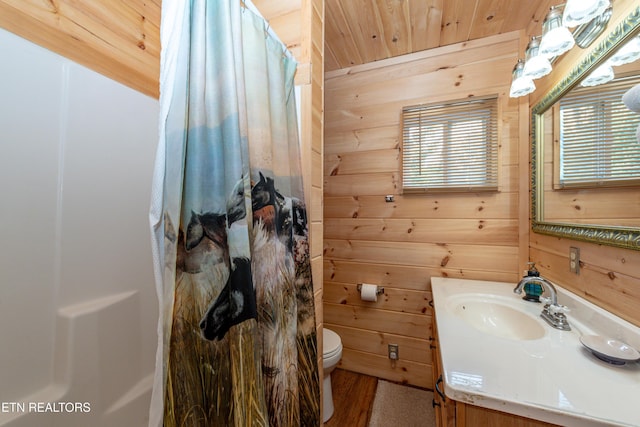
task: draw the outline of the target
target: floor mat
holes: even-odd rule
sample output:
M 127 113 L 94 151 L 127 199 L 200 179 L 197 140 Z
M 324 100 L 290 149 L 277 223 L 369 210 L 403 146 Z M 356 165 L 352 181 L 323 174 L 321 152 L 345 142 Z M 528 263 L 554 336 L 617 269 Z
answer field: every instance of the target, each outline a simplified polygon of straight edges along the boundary
M 386 427 L 390 426 L 407 427 L 435 427 L 435 416 L 432 405 L 433 396 L 432 392 L 412 387 L 397 384 L 382 380 L 378 380 L 369 427 Z

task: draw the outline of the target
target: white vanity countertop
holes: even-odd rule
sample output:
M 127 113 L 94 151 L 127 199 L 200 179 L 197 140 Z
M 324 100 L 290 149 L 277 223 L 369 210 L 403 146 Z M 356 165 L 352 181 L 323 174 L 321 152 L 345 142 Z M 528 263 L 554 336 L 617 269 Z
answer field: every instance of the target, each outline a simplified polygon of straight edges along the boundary
M 513 293 L 514 283 L 508 283 L 433 277 L 431 281 L 444 375 L 444 391 L 448 397 L 454 400 L 565 426 L 640 426 L 640 362 L 633 362 L 620 366 L 609 364 L 596 358 L 579 340 L 581 335 L 597 334 L 622 341 L 640 350 L 640 329 L 558 286 L 558 303 L 568 306 L 571 310 L 567 315 L 572 331 L 561 331 L 552 327 L 539 317 L 543 304 L 523 301 L 521 295 Z M 496 295 L 511 306 L 537 320 L 545 328 L 544 335 L 539 339 L 522 340 L 506 338 L 482 332 L 456 315 L 450 302 L 460 295 Z

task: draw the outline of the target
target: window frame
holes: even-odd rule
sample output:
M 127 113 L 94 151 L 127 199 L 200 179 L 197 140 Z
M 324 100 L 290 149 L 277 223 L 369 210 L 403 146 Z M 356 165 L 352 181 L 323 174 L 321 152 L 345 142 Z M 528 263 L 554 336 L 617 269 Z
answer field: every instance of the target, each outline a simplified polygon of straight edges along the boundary
M 400 176 L 401 194 L 441 193 L 446 192 L 456 193 L 463 192 L 500 192 L 501 146 L 501 107 L 500 96 L 496 94 L 484 96 L 425 104 L 412 105 L 403 107 L 401 114 L 401 161 Z M 421 186 L 407 186 L 405 180 L 408 170 L 407 163 L 407 156 L 413 155 L 412 160 L 423 162 L 427 158 L 420 153 L 418 161 L 415 157 L 415 153 L 407 154 L 407 146 L 406 135 L 408 131 L 407 118 L 410 111 L 419 111 L 425 113 L 424 127 L 438 123 L 433 117 L 439 117 L 454 116 L 447 118 L 444 132 L 451 132 L 452 125 L 469 119 L 482 117 L 477 111 L 486 111 L 488 124 L 484 125 L 486 133 L 495 137 L 493 141 L 485 141 L 483 162 L 487 164 L 484 170 L 484 182 L 477 184 L 472 184 L 461 182 L 445 185 L 437 182 Z M 444 151 L 451 148 L 450 141 L 443 136 L 442 141 Z M 458 163 L 453 163 L 452 166 L 460 169 L 466 166 L 457 159 Z M 465 106 L 470 108 L 466 111 L 474 113 L 468 117 L 463 117 Z M 441 181 L 447 180 L 444 176 L 449 168 L 443 168 Z M 443 161 L 456 162 L 449 154 Z M 415 115 L 420 113 L 414 113 L 410 117 L 411 121 L 416 122 Z M 424 140 L 420 142 L 422 148 L 428 142 Z M 483 177 L 479 174 L 473 178 L 478 179 Z M 441 112 L 430 115 L 429 111 Z M 460 174 L 456 174 L 457 178 L 462 178 Z M 410 149 L 415 151 L 415 146 Z M 423 125 L 422 121 L 418 127 Z M 412 143 L 416 141 L 408 141 Z

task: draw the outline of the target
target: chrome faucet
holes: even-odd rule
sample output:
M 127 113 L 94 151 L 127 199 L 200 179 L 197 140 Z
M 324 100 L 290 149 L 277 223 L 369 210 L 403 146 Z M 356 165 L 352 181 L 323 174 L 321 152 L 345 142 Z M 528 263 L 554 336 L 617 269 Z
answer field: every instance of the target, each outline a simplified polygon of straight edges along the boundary
M 551 298 L 540 298 L 546 303 L 540 316 L 552 326 L 557 329 L 568 331 L 572 329 L 571 328 L 564 313 L 568 312 L 570 310 L 565 306 L 557 303 L 557 292 L 553 284 L 545 278 L 538 276 L 524 276 L 514 289 L 514 293 L 521 294 L 523 289 L 526 284 L 531 283 L 539 284 L 549 292 Z

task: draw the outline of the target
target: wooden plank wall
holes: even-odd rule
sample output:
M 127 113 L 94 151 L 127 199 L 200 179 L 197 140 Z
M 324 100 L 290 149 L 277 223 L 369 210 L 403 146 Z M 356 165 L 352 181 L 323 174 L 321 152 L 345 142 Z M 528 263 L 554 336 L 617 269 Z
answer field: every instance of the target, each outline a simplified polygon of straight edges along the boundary
M 45 1 L 37 0 L 0 0 L 0 27 L 5 29 L 150 96 L 157 97 L 159 93 L 158 86 L 160 47 L 160 20 L 161 0 L 138 0 L 122 1 L 102 0 L 83 2 L 68 0 Z
M 530 259 L 535 262 L 542 274 L 549 279 L 636 325 L 640 327 L 640 252 L 588 243 L 570 239 L 542 235 L 530 232 Z M 553 72 L 545 78 L 536 81 L 537 89 L 530 97 L 531 106 L 535 105 L 564 75 L 589 53 L 589 49 L 583 50 L 575 48 L 555 62 Z M 613 17 L 608 26 L 609 30 L 615 28 L 618 22 L 638 5 L 636 0 L 614 0 L 613 5 Z M 569 272 L 569 250 L 571 246 L 580 248 L 580 275 Z M 625 200 L 624 205 L 637 202 L 637 190 L 633 200 Z M 596 46 L 604 35 L 591 45 Z M 628 210 L 625 206 L 621 210 Z
M 510 75 L 522 42 L 519 31 L 431 50 L 327 73 L 325 85 L 324 234 L 324 318 L 326 326 L 336 331 L 344 341 L 341 368 L 432 389 L 430 344 L 431 302 L 430 276 L 441 276 L 518 281 L 521 258 L 527 255 L 527 246 L 519 247 L 519 211 L 528 209 L 527 199 L 519 195 L 520 127 L 523 121 L 520 101 L 508 98 Z M 402 106 L 461 99 L 491 94 L 499 94 L 500 128 L 500 192 L 416 195 L 400 195 L 400 119 Z M 361 301 L 355 286 L 362 282 L 383 285 L 386 293 L 374 303 Z M 400 359 L 394 365 L 387 357 L 387 343 L 398 343 Z M 396 201 L 386 204 L 384 195 L 393 195 Z

